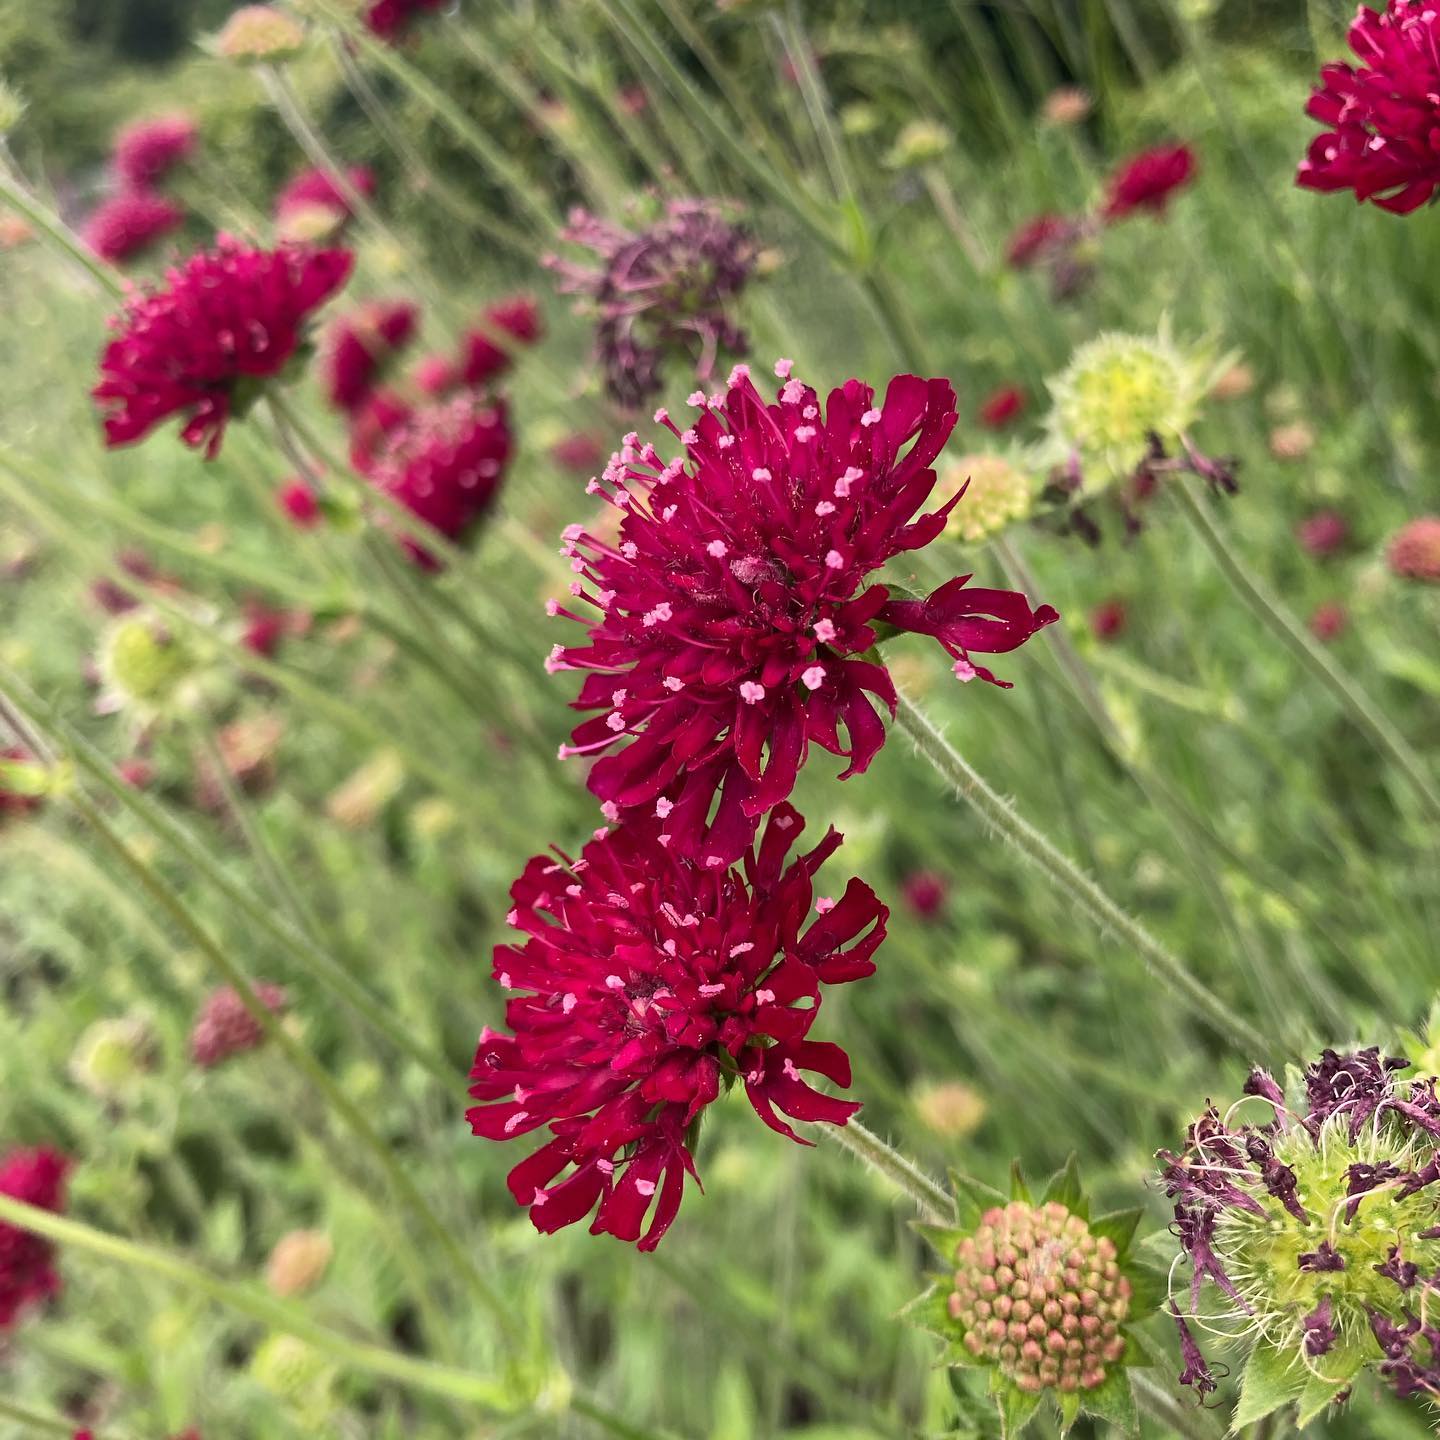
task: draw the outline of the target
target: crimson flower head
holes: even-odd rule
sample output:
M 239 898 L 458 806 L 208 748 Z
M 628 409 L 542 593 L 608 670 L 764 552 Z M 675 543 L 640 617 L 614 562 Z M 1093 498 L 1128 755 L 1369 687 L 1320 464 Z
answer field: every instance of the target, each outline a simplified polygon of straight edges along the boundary
M 403 37 L 408 31 L 411 25 L 425 13 L 437 11 L 444 5 L 445 0 L 373 0 L 365 14 L 365 23 L 372 33 L 384 40 L 393 42 Z
M 1296 525 L 1296 535 L 1305 550 L 1314 557 L 1324 558 L 1343 548 L 1350 538 L 1350 525 L 1343 514 L 1331 509 L 1322 509 L 1312 512 Z
M 550 1139 L 509 1173 L 509 1188 L 539 1231 L 550 1233 L 596 1212 L 590 1228 L 653 1250 L 679 1211 L 686 1175 L 695 1176 L 692 1126 L 724 1089 L 740 1081 L 755 1112 L 772 1129 L 804 1144 L 784 1118 L 844 1125 L 860 1106 L 813 1089 L 801 1072 L 817 1074 L 844 1088 L 850 1081 L 849 1059 L 839 1046 L 807 1038 L 821 1007 L 822 987 L 864 978 L 876 969 L 871 957 L 884 938 L 888 911 L 862 881 L 851 879 L 839 901 L 814 897 L 814 874 L 842 841 L 832 828 L 815 849 L 786 862 L 806 823 L 790 805 L 776 806 L 762 838 L 737 868 L 700 867 L 677 852 L 660 826 L 640 825 L 599 832 L 577 860 L 535 856 L 513 888 L 509 924 L 530 938 L 495 950 L 495 977 L 505 989 L 522 992 L 507 1002 L 507 1034 L 483 1031 L 471 1076 L 475 1106 L 466 1113 L 475 1134 L 499 1142 L 548 1127 Z
M 143 192 L 150 190 L 193 154 L 197 143 L 198 131 L 194 119 L 183 113 L 173 113 L 138 121 L 122 129 L 115 137 L 112 153 L 112 168 L 126 189 Z
M 121 266 L 142 255 L 183 223 L 184 213 L 180 207 L 164 197 L 152 192 L 125 191 L 106 199 L 90 215 L 84 226 L 83 237 L 90 249 L 103 260 Z
M 1390 0 L 1383 10 L 1360 6 L 1348 32 L 1349 44 L 1361 64 L 1333 63 L 1321 67 L 1321 84 L 1308 101 L 1307 113 L 1324 127 L 1297 170 L 1298 185 L 1324 192 L 1353 190 L 1358 203 L 1368 200 L 1392 213 L 1407 214 L 1431 199 L 1440 185 L 1440 13 L 1430 0 Z
M 943 875 L 935 871 L 926 869 L 914 872 L 905 878 L 902 888 L 903 897 L 916 917 L 924 921 L 931 921 L 940 916 L 948 895 L 948 886 Z
M 894 714 L 896 694 L 886 667 L 869 654 L 883 632 L 911 631 L 935 637 L 952 657 L 957 678 L 1002 684 L 971 655 L 1012 651 L 1058 614 L 1013 592 L 967 587 L 969 576 L 957 576 L 925 599 L 901 599 L 867 578 L 890 559 L 925 546 L 940 533 L 960 495 L 917 517 L 938 481 L 932 465 L 956 422 L 956 396 L 948 380 L 894 377 L 880 405 L 870 387 L 853 378 L 821 400 L 782 360 L 775 368 L 784 383 L 773 405 L 762 399 L 744 366 L 734 367 L 726 393 L 689 397 L 698 414 L 682 432 L 662 409 L 656 416 L 684 445 L 684 455 L 667 462 L 633 432 L 592 489 L 622 512 L 615 542 L 574 527 L 565 534 L 576 578 L 570 592 L 591 613 L 586 644 L 553 649 L 547 668 L 589 670 L 574 707 L 599 713 L 580 724 L 562 755 L 600 755 L 588 779 L 608 818 L 661 812 L 680 852 L 722 866 L 741 855 L 765 812 L 790 795 L 812 742 L 850 762 L 841 779 L 865 770 L 886 737 L 878 706 Z
M 701 383 L 709 381 L 721 353 L 742 356 L 748 348 L 744 333 L 730 317 L 730 307 L 743 290 L 753 269 L 756 251 L 749 234 L 726 221 L 722 207 L 712 200 L 671 200 L 662 219 L 636 232 L 576 209 L 562 238 L 591 251 L 596 261 L 588 265 L 552 256 L 543 262 L 558 274 L 560 291 L 586 297 L 597 321 L 595 346 L 609 395 L 625 408 L 638 408 L 664 388 L 660 369 L 667 358 L 679 355 L 689 361 Z
M 14 1325 L 24 1307 L 57 1294 L 62 1282 L 54 1264 L 55 1247 L 51 1241 L 0 1220 L 0 1333 Z M 54 1149 L 41 1147 L 13 1149 L 0 1165 L 0 1195 L 55 1213 L 63 1212 L 65 1179 L 71 1163 Z
M 1192 181 L 1197 164 L 1194 152 L 1184 144 L 1159 146 L 1143 151 L 1126 161 L 1109 179 L 1102 216 L 1111 223 L 1144 209 L 1161 216 L 1174 194 Z
M 418 307 L 408 302 L 374 301 L 337 322 L 330 333 L 325 358 L 325 386 L 332 406 L 351 414 L 367 399 L 395 356 L 411 342 L 418 325 Z
M 196 1064 L 203 1068 L 212 1068 L 239 1054 L 258 1048 L 264 1042 L 265 1032 L 247 1009 L 234 987 L 225 986 L 211 993 L 193 1025 L 190 1037 L 191 1054 Z M 287 1003 L 287 993 L 279 986 L 261 981 L 254 986 L 256 994 L 267 1009 L 276 1013 L 283 1011 Z
M 484 328 L 471 330 L 463 337 L 460 363 L 453 382 L 482 386 L 507 370 L 512 362 L 512 351 L 506 340 L 525 345 L 536 343 L 543 332 L 543 323 L 537 306 L 530 297 L 518 296 L 491 305 L 484 312 Z
M 277 221 L 283 222 L 307 211 L 319 210 L 332 212 L 337 221 L 351 218 L 350 204 L 339 187 L 334 176 L 320 169 L 308 169 L 299 173 L 280 190 L 274 204 L 274 215 Z M 354 166 L 345 171 L 350 187 L 365 199 L 373 197 L 376 183 L 373 171 L 364 166 Z
M 322 514 L 319 498 L 314 489 L 306 480 L 295 476 L 277 491 L 277 501 L 297 528 L 306 529 L 312 528 L 320 522 Z
M 1011 236 L 1006 251 L 1007 262 L 1013 269 L 1027 269 L 1055 256 L 1072 245 L 1077 237 L 1079 227 L 1076 221 L 1058 214 L 1046 213 L 1035 217 L 1021 225 Z
M 366 468 L 367 477 L 379 488 L 449 540 L 460 541 L 489 507 L 498 490 L 512 446 L 505 402 L 463 391 L 454 398 L 418 409 L 394 425 L 384 436 Z M 406 536 L 403 543 L 413 559 L 425 569 L 439 569 L 439 561 L 419 543 Z
M 347 282 L 354 260 L 350 251 L 283 245 L 271 251 L 223 235 L 213 249 L 197 253 L 165 274 L 164 283 L 135 290 L 111 325 L 114 332 L 100 359 L 100 382 L 92 393 L 102 412 L 107 445 L 112 447 L 137 442 L 166 419 L 178 415 L 186 419 L 181 438 L 191 446 L 205 445 L 207 459 L 218 453 L 228 419 L 245 414 L 264 381 L 278 377 L 301 348 L 310 314 Z
M 1425 515 L 1415 518 L 1398 530 L 1388 543 L 1386 557 L 1391 572 L 1399 577 L 1440 585 L 1440 516 Z
M 1021 415 L 1026 407 L 1026 398 L 1023 391 L 1013 385 L 995 389 L 983 402 L 978 411 L 978 417 L 981 424 L 992 429 L 1004 428 Z

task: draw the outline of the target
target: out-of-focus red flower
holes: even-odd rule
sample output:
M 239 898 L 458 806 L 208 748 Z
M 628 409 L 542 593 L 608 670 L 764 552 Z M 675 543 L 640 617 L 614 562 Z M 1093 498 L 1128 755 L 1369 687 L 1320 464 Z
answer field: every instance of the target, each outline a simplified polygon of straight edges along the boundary
M 927 921 L 933 920 L 941 913 L 948 895 L 948 886 L 943 876 L 933 870 L 920 870 L 906 877 L 902 887 L 902 895 L 909 908 L 919 919 Z
M 1310 619 L 1309 627 L 1313 635 L 1324 643 L 1334 640 L 1348 627 L 1348 613 L 1346 607 L 1338 602 L 1324 602 L 1316 607 Z
M 1027 406 L 1024 392 L 1012 385 L 995 389 L 980 406 L 978 417 L 981 423 L 988 428 L 997 429 L 1005 427 L 1019 416 Z
M 1111 598 L 1094 607 L 1090 613 L 1089 620 L 1092 633 L 1098 640 L 1107 641 L 1118 638 L 1125 631 L 1128 621 L 1128 612 L 1124 601 L 1118 598 Z
M 148 191 L 163 180 L 179 165 L 190 158 L 196 149 L 198 134 L 197 126 L 190 116 L 180 112 L 148 118 L 128 125 L 115 136 L 112 152 L 112 168 L 119 179 L 129 190 Z
M 154 766 L 144 757 L 135 756 L 120 762 L 116 768 L 118 774 L 125 783 L 135 789 L 145 789 L 152 783 L 154 776 Z
M 485 328 L 470 330 L 462 339 L 459 378 L 462 383 L 474 386 L 486 384 L 508 369 L 513 360 L 511 350 L 503 341 L 507 338 L 526 345 L 534 343 L 542 335 L 543 325 L 538 307 L 530 297 L 518 296 L 492 305 L 484 311 Z
M 123 265 L 143 255 L 184 222 L 184 212 L 180 207 L 164 197 L 152 192 L 126 191 L 104 200 L 91 214 L 85 223 L 82 234 L 86 244 L 100 258 L 112 264 Z
M 460 385 L 460 369 L 452 359 L 443 355 L 433 354 L 423 357 L 415 366 L 411 376 L 415 385 L 422 393 L 434 397 L 442 396 Z
M 373 301 L 337 321 L 329 335 L 323 365 L 326 391 L 331 404 L 341 411 L 352 413 L 364 402 L 400 352 L 409 344 L 416 332 L 419 316 L 416 305 L 401 301 Z
M 545 855 L 533 858 L 513 888 L 509 924 L 529 939 L 495 949 L 494 975 L 503 988 L 521 992 L 506 1004 L 507 1034 L 483 1030 L 470 1079 L 476 1106 L 466 1113 L 476 1135 L 508 1141 L 548 1127 L 549 1140 L 510 1172 L 508 1186 L 537 1229 L 548 1234 L 596 1212 L 590 1230 L 654 1249 L 678 1213 L 686 1176 L 696 1175 L 688 1129 L 731 1079 L 740 1082 L 760 1119 L 780 1133 L 808 1145 L 782 1117 L 844 1125 L 860 1106 L 813 1089 L 801 1072 L 819 1074 L 842 1088 L 850 1083 L 849 1059 L 839 1045 L 807 1039 L 827 987 L 873 974 L 873 954 L 884 938 L 888 912 L 865 883 L 851 878 L 839 901 L 814 898 L 814 876 L 842 839 L 831 829 L 814 850 L 785 863 L 805 824 L 793 807 L 782 803 L 740 868 L 713 868 L 680 858 L 655 824 L 599 832 L 577 862 Z
M 393 42 L 403 37 L 414 23 L 425 14 L 437 11 L 443 7 L 445 0 L 373 0 L 364 16 L 367 27 L 379 38 Z
M 52 1241 L 0 1220 L 0 1333 L 13 1327 L 23 1309 L 58 1294 L 62 1282 L 55 1266 L 55 1247 Z M 53 1148 L 13 1149 L 0 1164 L 0 1193 L 14 1200 L 55 1213 L 63 1213 L 65 1181 L 71 1162 Z
M 387 437 L 413 416 L 415 407 L 397 393 L 384 387 L 377 387 L 351 418 L 350 437 L 350 460 L 355 469 L 364 472 L 372 466 Z
M 129 546 L 116 554 L 117 567 L 146 586 L 175 594 L 181 589 L 178 582 L 162 573 L 143 551 Z M 91 583 L 90 592 L 92 600 L 107 614 L 121 614 L 135 608 L 140 602 L 139 598 L 121 583 L 105 576 Z
M 1053 257 L 1071 245 L 1077 237 L 1079 227 L 1074 219 L 1047 212 L 1024 223 L 1011 235 L 1006 252 L 1007 263 L 1014 269 L 1027 269 Z
M 1349 539 L 1350 531 L 1349 523 L 1344 516 L 1335 510 L 1325 509 L 1314 512 L 1301 521 L 1296 528 L 1296 535 L 1304 549 L 1310 554 L 1318 558 L 1329 556 L 1342 548 Z
M 330 210 L 340 219 L 350 219 L 352 214 L 349 202 L 332 175 L 320 169 L 309 169 L 301 172 L 285 185 L 275 198 L 274 217 L 282 222 L 300 213 L 311 210 Z M 376 181 L 373 171 L 363 165 L 347 168 L 345 175 L 351 189 L 366 199 L 374 197 Z
M 591 473 L 599 468 L 605 457 L 604 449 L 597 439 L 582 432 L 575 432 L 557 441 L 551 448 L 551 455 L 558 466 L 579 473 Z
M 1387 558 L 1390 569 L 1396 576 L 1431 583 L 1440 583 L 1440 516 L 1421 516 L 1411 521 L 1393 536 L 1387 548 Z
M 271 251 L 254 248 L 223 235 L 213 249 L 197 253 L 165 274 L 164 284 L 134 290 L 111 325 L 114 332 L 100 359 L 100 382 L 92 392 L 102 411 L 107 446 L 138 442 L 164 420 L 179 414 L 186 422 L 181 434 L 186 444 L 205 447 L 207 459 L 218 453 L 227 420 L 246 411 L 260 392 L 263 382 L 277 377 L 300 348 L 312 312 L 347 282 L 354 260 L 350 251 L 284 245 Z
M 312 528 L 319 523 L 322 514 L 318 496 L 310 484 L 297 476 L 287 482 L 277 493 L 277 499 L 282 508 L 297 527 L 304 529 Z
M 241 641 L 245 647 L 264 658 L 273 658 L 285 638 L 308 628 L 309 616 L 281 609 L 271 609 L 261 602 L 252 600 L 246 604 L 246 622 Z
M 1307 113 L 1325 128 L 1311 143 L 1296 175 L 1299 186 L 1325 192 L 1352 190 L 1358 202 L 1369 201 L 1393 213 L 1406 214 L 1432 199 L 1440 183 L 1440 11 L 1431 0 L 1392 0 L 1381 10 L 1359 5 L 1347 37 L 1360 64 L 1331 63 L 1321 67 L 1320 84 L 1306 106 Z
M 208 997 L 191 1031 L 190 1048 L 193 1061 L 202 1068 L 213 1068 L 238 1054 L 253 1050 L 263 1044 L 265 1033 L 260 1024 L 250 1013 L 234 988 L 228 986 L 216 990 Z M 266 982 L 258 982 L 253 986 L 262 1004 L 273 1013 L 283 1012 L 288 997 L 282 987 Z
M 1102 214 L 1104 219 L 1113 222 L 1140 211 L 1163 214 L 1173 196 L 1193 179 L 1198 165 L 1194 153 L 1186 144 L 1158 146 L 1144 151 L 1125 161 L 1109 179 Z

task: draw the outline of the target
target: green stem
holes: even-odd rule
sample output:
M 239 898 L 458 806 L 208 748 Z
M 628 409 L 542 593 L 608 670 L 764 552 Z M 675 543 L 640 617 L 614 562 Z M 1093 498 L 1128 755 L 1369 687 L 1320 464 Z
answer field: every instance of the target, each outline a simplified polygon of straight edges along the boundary
M 1270 1053 L 1265 1037 L 1238 1016 L 1188 971 L 1184 964 L 1120 906 L 991 787 L 914 704 L 902 694 L 897 712 L 897 722 L 945 781 L 980 814 L 983 820 L 1044 874 L 1058 892 L 1080 908 L 1103 931 L 1115 934 L 1137 952 L 1151 970 L 1174 994 L 1249 1057 Z
M 218 1276 L 200 1266 L 165 1252 L 100 1230 L 82 1222 L 0 1195 L 0 1220 L 64 1246 L 93 1254 L 154 1276 L 219 1303 L 274 1330 L 299 1339 L 332 1357 L 346 1368 L 367 1372 L 421 1390 L 478 1405 L 490 1413 L 505 1413 L 515 1408 L 514 1401 L 504 1385 L 469 1372 L 415 1358 L 348 1336 L 312 1320 L 302 1309 Z
M 1298 619 L 1255 573 L 1249 570 L 1198 495 L 1196 483 L 1182 474 L 1173 488 L 1191 524 L 1228 582 L 1249 609 L 1314 677 L 1320 681 L 1376 746 L 1402 773 L 1431 820 L 1440 821 L 1440 794 L 1427 776 L 1423 763 L 1377 704 L 1333 660 Z
M 118 276 L 93 254 L 81 239 L 51 210 L 34 197 L 15 173 L 5 157 L 0 157 L 0 201 L 43 234 L 52 245 L 96 280 L 111 297 L 119 298 L 123 293 L 123 287 Z
M 820 1133 L 861 1160 L 904 1192 L 927 1219 L 942 1223 L 954 1220 L 954 1203 L 944 1189 L 912 1162 L 852 1117 L 845 1125 L 821 1125 Z

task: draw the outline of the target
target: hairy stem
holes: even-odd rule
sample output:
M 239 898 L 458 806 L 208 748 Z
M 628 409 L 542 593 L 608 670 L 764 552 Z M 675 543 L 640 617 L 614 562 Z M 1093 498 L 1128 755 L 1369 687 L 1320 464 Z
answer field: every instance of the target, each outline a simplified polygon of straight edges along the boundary
M 824 1125 L 818 1128 L 824 1136 L 862 1161 L 894 1184 L 906 1194 L 925 1218 L 941 1223 L 954 1220 L 954 1203 L 943 1188 L 916 1165 L 853 1118 L 843 1125 Z

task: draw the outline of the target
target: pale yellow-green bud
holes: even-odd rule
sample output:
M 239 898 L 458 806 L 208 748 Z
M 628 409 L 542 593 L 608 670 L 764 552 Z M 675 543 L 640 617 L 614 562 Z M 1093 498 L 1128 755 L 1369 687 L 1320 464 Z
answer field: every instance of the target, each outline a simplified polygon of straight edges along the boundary
M 987 1114 L 988 1106 L 984 1096 L 963 1081 L 921 1085 L 913 1092 L 912 1099 L 917 1114 L 926 1128 L 938 1137 L 953 1141 L 966 1139 L 978 1129 Z
M 948 486 L 957 488 L 968 480 L 968 488 L 952 512 L 948 529 L 968 543 L 976 543 L 996 535 L 1014 522 L 1024 519 L 1032 509 L 1034 488 L 1030 477 L 1007 459 L 997 455 L 974 454 L 960 457 L 947 467 L 945 478 Z
M 5 137 L 21 123 L 26 107 L 26 103 L 18 91 L 2 78 L 0 78 L 0 138 Z
M 264 1389 L 293 1405 L 307 1404 L 324 1395 L 333 1379 L 334 1368 L 322 1353 L 293 1336 L 273 1333 L 263 1341 L 252 1356 L 249 1368 L 252 1378 Z
M 333 1243 L 324 1231 L 310 1229 L 293 1231 L 281 1238 L 272 1251 L 267 1262 L 265 1276 L 267 1285 L 273 1293 L 286 1298 L 302 1294 L 314 1288 L 322 1279 L 333 1256 Z
M 217 56 L 244 64 L 283 62 L 298 54 L 304 45 L 305 33 L 299 23 L 271 6 L 258 4 L 243 6 L 233 12 L 211 43 L 212 50 Z
M 882 117 L 878 108 L 869 102 L 858 101 L 845 105 L 839 112 L 840 125 L 844 134 L 853 138 L 860 138 L 874 133 L 882 124 Z
M 155 1051 L 155 1038 L 151 1027 L 142 1019 L 131 1017 L 101 1020 L 94 1023 L 83 1033 L 69 1062 L 70 1072 L 76 1082 L 98 1098 L 110 1101 L 122 1099 L 131 1092 L 153 1066 Z
M 916 120 L 906 125 L 899 133 L 887 157 L 887 163 L 891 168 L 900 169 L 918 167 L 936 160 L 948 150 L 952 142 L 951 134 L 942 124 L 927 120 Z
M 102 679 L 101 710 L 125 711 L 142 724 L 187 708 L 200 677 L 200 658 L 190 638 L 172 631 L 156 617 L 144 612 L 132 612 L 117 619 L 103 637 L 96 661 Z

